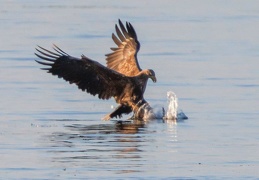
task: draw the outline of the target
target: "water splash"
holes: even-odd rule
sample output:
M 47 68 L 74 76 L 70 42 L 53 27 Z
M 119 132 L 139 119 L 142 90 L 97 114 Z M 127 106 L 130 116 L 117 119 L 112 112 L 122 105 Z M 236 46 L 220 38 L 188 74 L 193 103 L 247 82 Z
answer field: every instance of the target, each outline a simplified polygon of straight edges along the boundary
M 178 103 L 178 99 L 175 93 L 171 91 L 168 91 L 167 94 L 168 107 L 166 112 L 165 113 L 164 119 L 177 119 L 177 115 Z
M 163 119 L 170 120 L 181 120 L 188 119 L 188 118 L 184 113 L 182 110 L 178 110 L 178 99 L 176 95 L 173 91 L 168 91 L 167 94 L 167 99 L 168 107 L 166 111 L 164 111 L 164 114 Z
M 188 119 L 188 118 L 184 113 L 182 110 L 178 110 L 178 99 L 176 95 L 173 91 L 168 91 L 167 94 L 167 109 L 158 105 L 151 108 L 148 103 L 144 104 L 143 107 L 140 108 L 144 114 L 143 119 L 146 120 L 156 119 L 173 120 L 181 120 Z
M 138 114 L 143 114 L 143 120 L 146 120 L 144 121 L 152 119 L 157 119 L 157 117 L 156 113 L 155 113 L 153 108 L 148 104 L 150 103 L 144 103 L 139 109 L 137 113 Z M 141 116 L 139 115 L 137 116 L 141 117 L 142 115 Z

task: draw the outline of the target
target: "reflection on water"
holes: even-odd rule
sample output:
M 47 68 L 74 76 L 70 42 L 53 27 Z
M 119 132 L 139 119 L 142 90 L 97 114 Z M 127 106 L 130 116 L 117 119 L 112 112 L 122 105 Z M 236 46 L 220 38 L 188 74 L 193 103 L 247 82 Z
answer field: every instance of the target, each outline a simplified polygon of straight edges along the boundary
M 173 142 L 177 142 L 178 141 L 177 138 L 177 121 L 175 120 L 164 120 L 164 121 L 167 125 L 168 129 L 166 130 L 168 130 L 169 138 L 168 140 Z M 184 120 L 179 120 L 182 121 Z
M 47 152 L 52 157 L 52 161 L 60 166 L 64 166 L 67 167 L 68 163 L 75 163 L 79 166 L 84 166 L 84 168 L 90 169 L 94 168 L 108 170 L 114 169 L 119 173 L 124 173 L 146 171 L 145 166 L 149 166 L 148 163 L 151 153 L 149 156 L 150 148 L 150 143 L 158 144 L 162 143 L 163 147 L 157 147 L 155 148 L 151 146 L 154 151 L 156 151 L 160 149 L 165 150 L 164 148 L 171 145 L 177 141 L 177 125 L 176 121 L 164 121 L 165 129 L 163 135 L 167 134 L 166 138 L 160 136 L 156 129 L 157 122 L 131 121 L 122 121 L 114 121 L 109 124 L 94 124 L 90 125 L 77 123 L 68 125 L 65 125 L 63 131 L 58 132 L 54 132 L 48 135 L 44 135 L 44 144 L 49 146 Z M 176 151 L 171 148 L 170 153 Z
M 142 122 L 118 121 L 114 124 L 97 124 L 93 125 L 75 124 L 64 126 L 69 131 L 63 132 L 55 132 L 48 137 L 52 143 L 52 147 L 73 147 L 73 149 L 68 149 L 68 153 L 74 151 L 84 153 L 85 155 L 75 156 L 69 157 L 73 159 L 88 158 L 94 158 L 99 159 L 100 157 L 93 156 L 96 152 L 109 151 L 125 153 L 126 152 L 136 152 L 140 151 L 138 148 L 138 143 L 144 140 L 137 134 L 145 133 L 145 124 Z M 79 142 L 85 145 L 91 145 L 89 146 L 77 147 L 78 143 Z M 66 153 L 67 152 L 63 150 L 58 152 Z M 114 156 L 119 158 L 121 156 Z

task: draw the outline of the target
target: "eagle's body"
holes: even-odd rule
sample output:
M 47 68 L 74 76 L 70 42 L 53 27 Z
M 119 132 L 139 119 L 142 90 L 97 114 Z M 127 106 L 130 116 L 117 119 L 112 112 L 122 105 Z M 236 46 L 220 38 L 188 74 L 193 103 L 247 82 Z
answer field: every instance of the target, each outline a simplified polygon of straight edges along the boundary
M 125 59 L 120 57 L 126 57 L 119 49 L 107 56 L 107 67 L 106 67 L 95 61 L 90 59 L 83 55 L 79 58 L 73 57 L 63 51 L 55 45 L 54 46 L 55 53 L 39 46 L 35 49 L 39 52 L 35 54 L 43 61 L 36 61 L 39 63 L 49 67 L 43 69 L 71 83 L 77 84 L 78 88 L 95 96 L 96 94 L 101 99 L 109 99 L 113 97 L 119 105 L 112 113 L 105 116 L 104 119 L 107 120 L 114 117 L 120 117 L 124 114 L 127 114 L 133 111 L 135 119 L 143 119 L 144 114 L 141 108 L 145 105 L 150 107 L 143 97 L 148 78 L 150 78 L 155 82 L 156 80 L 155 75 L 153 70 L 141 70 L 138 65 L 136 58 L 135 60 L 136 54 L 132 56 L 121 46 L 120 48 L 124 50 L 130 59 L 126 59 L 130 63 L 126 64 Z M 127 23 L 128 33 L 125 29 L 121 22 L 119 21 L 123 33 L 125 37 L 122 40 L 122 35 L 116 26 L 116 30 L 122 44 L 127 44 L 122 41 L 130 38 L 130 43 L 137 41 L 137 38 L 133 27 Z M 115 38 L 115 42 L 118 46 L 119 40 Z M 113 33 L 113 40 L 115 36 Z

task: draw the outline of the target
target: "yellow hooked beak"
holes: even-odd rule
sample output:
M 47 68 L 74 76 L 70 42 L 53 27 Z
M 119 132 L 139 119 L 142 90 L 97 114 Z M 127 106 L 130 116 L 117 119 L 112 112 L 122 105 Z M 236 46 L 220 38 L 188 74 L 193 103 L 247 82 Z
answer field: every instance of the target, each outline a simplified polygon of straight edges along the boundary
M 152 81 L 155 83 L 157 80 L 155 76 L 151 76 Z

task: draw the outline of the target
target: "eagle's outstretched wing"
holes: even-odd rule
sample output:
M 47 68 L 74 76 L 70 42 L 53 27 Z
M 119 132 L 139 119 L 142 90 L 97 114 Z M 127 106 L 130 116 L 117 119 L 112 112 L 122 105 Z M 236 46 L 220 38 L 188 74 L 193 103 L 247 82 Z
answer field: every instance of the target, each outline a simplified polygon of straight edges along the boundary
M 46 70 L 50 73 L 64 79 L 72 84 L 72 83 L 77 84 L 78 88 L 89 93 L 93 95 L 97 95 L 101 99 L 108 99 L 112 97 L 117 97 L 121 95 L 126 84 L 128 83 L 129 79 L 123 75 L 116 72 L 106 67 L 95 61 L 91 60 L 83 55 L 81 58 L 76 58 L 69 55 L 63 51 L 58 47 L 55 44 L 53 48 L 56 52 L 53 52 L 39 46 L 35 49 L 38 51 L 34 54 L 39 57 L 41 61 L 35 60 L 41 64 L 48 67 L 41 69 Z
M 115 28 L 117 35 L 116 37 L 113 32 L 112 37 L 112 38 L 115 43 L 118 47 L 110 49 L 114 52 L 106 55 L 106 61 L 107 67 L 108 67 L 114 70 L 127 76 L 135 76 L 142 70 L 139 66 L 137 58 L 137 54 L 140 48 L 140 44 L 137 38 L 137 35 L 132 25 L 128 22 L 126 22 L 126 29 L 125 27 L 121 21 L 119 19 L 119 24 L 120 30 L 116 24 Z

